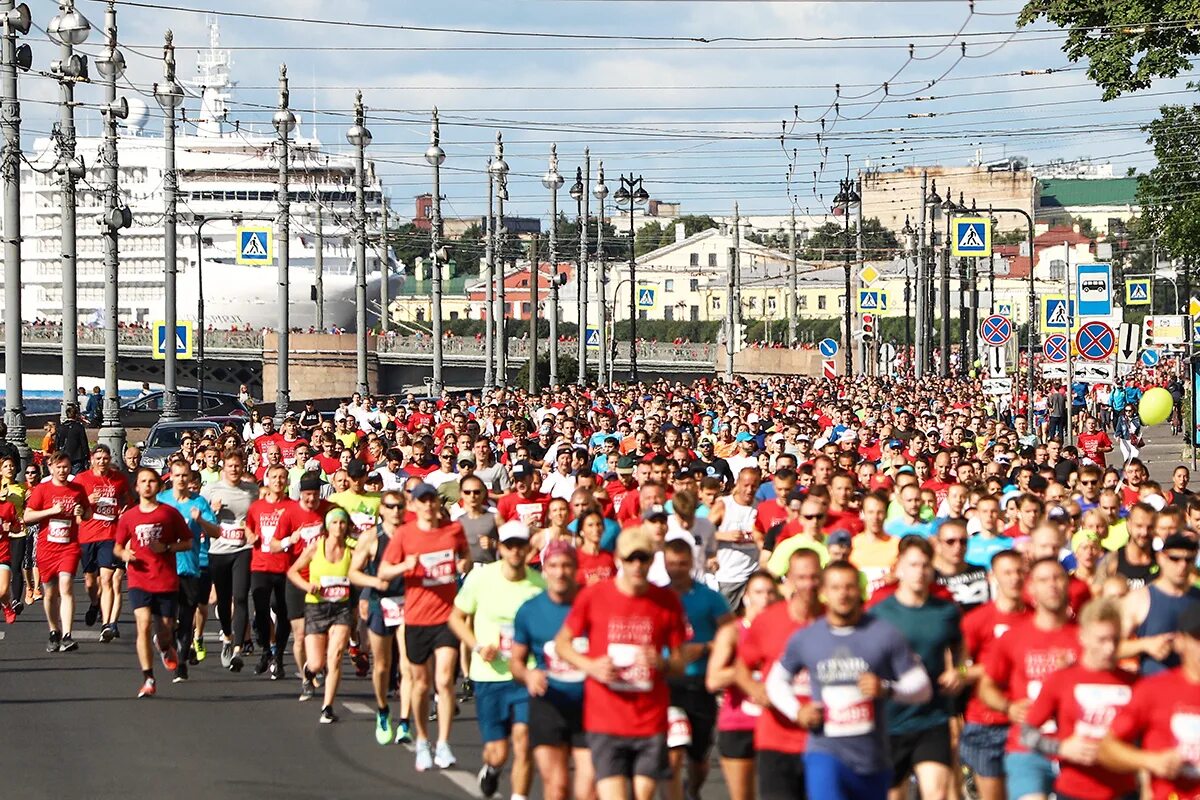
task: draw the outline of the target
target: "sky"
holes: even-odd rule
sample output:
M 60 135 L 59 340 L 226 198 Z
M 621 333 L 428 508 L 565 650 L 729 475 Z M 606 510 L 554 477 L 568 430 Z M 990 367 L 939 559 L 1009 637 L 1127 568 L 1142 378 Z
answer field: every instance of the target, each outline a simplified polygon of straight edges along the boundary
M 1151 120 L 1163 103 L 1191 102 L 1184 77 L 1105 104 L 1079 64 L 1071 65 L 1060 50 L 1064 35 L 1043 21 L 1017 32 L 1014 21 L 1022 3 L 1002 0 L 908 2 L 714 2 L 610 0 L 508 0 L 426 3 L 367 0 L 169 0 L 158 3 L 118 3 L 119 36 L 128 64 L 124 95 L 143 95 L 157 113 L 150 89 L 160 75 L 163 31 L 174 30 L 180 80 L 194 76 L 196 55 L 208 43 L 207 16 L 184 8 L 216 13 L 223 47 L 233 49 L 235 92 L 231 118 L 267 131 L 271 112 L 253 105 L 275 104 L 279 64 L 286 62 L 303 135 L 315 133 L 331 150 L 344 151 L 355 89 L 361 87 L 374 142 L 368 150 L 400 215 L 412 214 L 412 197 L 430 189 L 431 169 L 424 161 L 431 107 L 439 107 L 445 161 L 441 178 L 445 216 L 480 215 L 487 205 L 485 168 L 499 127 L 512 173 L 508 214 L 549 218 L 549 193 L 541 184 L 551 143 L 557 143 L 564 183 L 558 208 L 575 213 L 568 189 L 588 146 L 594 172 L 602 159 L 612 189 L 620 173 L 641 175 L 652 198 L 680 202 L 684 213 L 730 214 L 736 201 L 744 214 L 821 214 L 827 210 L 849 163 L 852 170 L 922 164 L 959 165 L 1023 154 L 1035 164 L 1084 157 L 1145 171 L 1155 163 L 1138 125 Z M 28 0 L 36 26 L 25 39 L 34 49 L 34 69 L 20 78 L 25 144 L 47 133 L 57 113 L 58 84 L 44 73 L 58 50 L 43 31 L 59 5 L 49 0 Z M 98 134 L 100 85 L 77 88 L 79 132 Z M 95 30 L 80 50 L 94 56 L 100 51 L 104 0 L 77 0 Z M 189 98 L 185 105 L 194 115 L 199 99 Z M 283 19 L 248 19 L 243 13 Z

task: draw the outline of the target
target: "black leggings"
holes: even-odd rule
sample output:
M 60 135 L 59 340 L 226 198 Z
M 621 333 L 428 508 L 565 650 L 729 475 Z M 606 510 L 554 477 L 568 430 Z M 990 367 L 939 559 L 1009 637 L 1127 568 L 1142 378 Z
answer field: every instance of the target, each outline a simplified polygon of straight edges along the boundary
M 256 640 L 263 653 L 269 653 L 271 644 L 271 610 L 275 612 L 275 654 L 280 660 L 286 652 L 290 631 L 290 624 L 285 591 L 289 581 L 284 573 L 254 572 L 250 576 L 251 591 L 255 612 L 254 620 Z
M 10 594 L 13 601 L 24 602 L 24 567 L 26 563 L 27 552 L 30 548 L 30 536 L 15 538 L 9 538 L 10 550 L 10 561 L 11 571 Z
M 222 632 L 235 647 L 240 648 L 246 639 L 248 616 L 248 597 L 250 582 L 250 568 L 251 551 L 247 549 L 231 554 L 210 554 L 209 561 L 210 572 L 217 595 L 217 614 Z

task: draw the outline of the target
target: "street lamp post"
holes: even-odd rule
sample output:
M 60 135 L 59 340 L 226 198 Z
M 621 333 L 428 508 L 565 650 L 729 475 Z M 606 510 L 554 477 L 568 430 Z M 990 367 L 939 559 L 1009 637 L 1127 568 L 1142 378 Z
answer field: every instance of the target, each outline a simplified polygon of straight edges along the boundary
M 47 29 L 50 38 L 60 45 L 60 59 L 52 63 L 51 73 L 60 82 L 60 118 L 54 133 L 57 152 L 55 171 L 59 174 L 60 184 L 62 299 L 62 343 L 63 383 L 62 414 L 65 419 L 68 404 L 75 403 L 78 388 L 77 365 L 77 340 L 78 336 L 76 182 L 85 175 L 83 163 L 76 153 L 74 84 L 88 79 L 86 57 L 74 55 L 74 46 L 85 43 L 91 31 L 90 23 L 74 6 L 74 0 L 60 0 L 58 14 L 53 17 Z
M 493 225 L 493 234 L 495 238 L 494 255 L 498 267 L 492 271 L 495 283 L 496 319 L 496 385 L 502 388 L 507 386 L 507 334 L 505 300 L 505 282 L 504 253 L 506 228 L 504 220 L 504 202 L 507 198 L 507 176 L 510 169 L 503 157 L 504 149 L 501 132 L 497 132 L 494 156 L 489 168 L 495 180 L 497 207 L 496 219 Z M 532 342 L 531 364 L 536 365 L 536 342 Z
M 544 187 L 550 191 L 549 261 L 550 265 L 550 291 L 547 317 L 549 324 L 549 385 L 552 390 L 556 390 L 559 382 L 558 340 L 559 304 L 557 274 L 557 192 L 565 181 L 558 170 L 558 161 L 555 144 L 552 143 L 547 171 L 541 179 Z M 535 314 L 540 274 L 538 258 L 530 257 L 531 308 Z M 530 370 L 536 370 L 536 336 L 531 342 Z M 576 196 L 573 188 L 571 196 Z
M 356 355 L 357 391 L 364 396 L 369 393 L 367 357 L 366 230 L 365 188 L 365 147 L 371 143 L 372 135 L 365 125 L 365 116 L 361 90 L 356 95 L 354 124 L 347 132 L 347 140 L 355 149 L 355 195 L 354 218 L 356 285 Z
M 849 218 L 852 206 L 860 203 L 860 197 L 849 175 L 849 155 L 847 155 L 846 179 L 840 181 L 840 190 L 834 201 L 835 206 L 842 208 L 844 220 L 844 238 L 843 242 L 844 258 L 844 289 L 845 297 L 843 321 L 844 331 L 845 375 L 852 378 L 854 369 L 853 346 L 853 309 L 851 252 Z
M 116 80 L 124 74 L 125 62 L 122 53 L 118 50 L 115 0 L 109 0 L 105 15 L 106 49 L 96 63 L 97 69 L 104 79 L 105 103 L 101 110 L 104 126 L 104 145 L 102 151 L 105 191 L 105 210 L 101 218 L 105 250 L 105 286 L 104 290 L 105 312 L 104 359 L 105 386 L 102 427 L 98 437 L 114 455 L 123 453 L 126 433 L 121 423 L 119 411 L 118 352 L 118 315 L 119 231 L 131 224 L 131 213 L 121 202 L 118 181 L 117 120 L 128 116 L 128 105 L 124 98 L 118 100 Z
M 576 181 L 581 190 L 579 201 L 580 235 L 579 266 L 576 277 L 577 287 L 578 320 L 577 349 L 577 385 L 581 387 L 586 386 L 587 376 L 587 348 L 586 339 L 589 295 L 588 236 L 589 199 L 588 184 L 591 178 L 590 169 L 590 149 L 585 147 L 584 154 L 584 162 L 581 178 Z
M 162 421 L 178 421 L 177 372 L 177 357 L 175 345 L 177 322 L 177 205 L 178 177 L 175 160 L 176 109 L 182 104 L 184 97 L 182 88 L 176 80 L 173 34 L 169 29 L 165 34 L 164 55 L 164 82 L 154 84 L 154 95 L 164 114 L 164 153 L 165 161 L 163 181 L 164 191 L 164 327 L 165 331 L 164 354 L 164 387 Z
M 915 359 L 910 350 L 912 344 L 911 331 L 911 305 L 910 260 L 916 250 L 916 233 L 911 224 L 910 218 L 906 215 L 906 222 L 901 232 L 904 238 L 904 276 L 905 280 L 904 289 L 905 314 L 904 327 L 904 357 L 911 369 L 914 365 Z
M 788 347 L 794 347 L 796 343 L 797 319 L 798 267 L 796 249 L 796 229 L 795 212 L 793 208 L 790 215 L 790 223 L 788 239 L 789 249 L 789 265 L 788 284 L 789 288 L 786 305 L 788 328 Z
M 607 305 L 607 267 L 603 247 L 604 206 L 609 191 L 604 179 L 604 170 L 602 160 L 599 164 L 597 181 L 592 189 L 593 196 L 597 199 L 598 211 L 597 241 L 596 246 L 598 276 L 597 285 L 599 298 L 598 319 L 598 363 L 597 384 L 604 385 L 608 356 L 606 345 Z
M 644 188 L 642 176 L 631 175 L 620 177 L 620 186 L 614 194 L 614 201 L 618 206 L 627 205 L 629 216 L 629 229 L 630 339 L 629 349 L 630 357 L 630 381 L 634 384 L 638 383 L 637 348 L 637 291 L 634 211 L 636 206 L 643 205 L 649 200 L 649 194 Z
M 5 288 L 4 312 L 8 322 L 5 331 L 5 422 L 7 426 L 7 440 L 17 448 L 20 455 L 20 469 L 29 462 L 31 452 L 27 442 L 23 400 L 21 321 L 22 317 L 21 257 L 20 168 L 22 157 L 20 143 L 20 110 L 17 89 L 18 70 L 27 71 L 31 63 L 31 49 L 28 44 L 16 45 L 16 36 L 29 33 L 31 25 L 30 10 L 26 4 L 15 5 L 13 0 L 0 0 L 0 130 L 3 134 L 2 170 L 3 190 L 3 245 Z
M 489 158 L 487 170 L 487 212 L 484 229 L 485 245 L 485 265 L 484 272 L 485 294 L 485 367 L 484 388 L 489 390 L 495 387 L 495 356 L 494 352 L 495 342 L 494 272 L 495 268 L 493 225 L 494 207 L 494 176 L 491 169 L 492 162 Z
M 281 65 L 279 79 L 279 107 L 273 117 L 273 124 L 278 134 L 279 164 L 277 199 L 278 212 L 276 245 L 277 249 L 278 303 L 277 363 L 276 424 L 281 428 L 288 409 L 289 399 L 289 380 L 288 376 L 290 328 L 289 308 L 290 256 L 289 136 L 296 124 L 296 118 L 289 108 L 289 91 L 286 65 Z
M 432 288 L 433 384 L 431 388 L 433 396 L 440 397 L 444 389 L 443 367 L 442 296 L 443 292 L 441 263 L 445 260 L 441 251 L 442 220 L 440 202 L 440 168 L 446 156 L 440 145 L 440 129 L 437 109 L 433 108 L 432 115 L 430 145 L 425 154 L 425 159 L 433 168 L 433 186 L 430 253 L 433 267 Z M 383 281 L 388 281 L 386 253 L 383 268 Z M 382 311 L 386 317 L 388 313 L 386 308 Z M 386 230 L 386 219 L 383 226 Z
M 928 363 L 928 316 L 931 310 L 928 304 L 926 232 L 929 213 L 928 188 L 928 173 L 923 171 L 921 180 L 920 213 L 916 242 L 916 287 L 915 330 L 913 354 L 913 377 L 919 381 L 924 377 Z M 936 191 L 936 180 L 934 184 Z

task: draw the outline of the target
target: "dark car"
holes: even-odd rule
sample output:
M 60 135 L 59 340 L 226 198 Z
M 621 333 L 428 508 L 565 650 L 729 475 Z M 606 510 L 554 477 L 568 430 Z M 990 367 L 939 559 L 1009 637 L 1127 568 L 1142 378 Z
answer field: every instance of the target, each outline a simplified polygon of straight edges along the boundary
M 203 409 L 200 408 L 198 391 L 190 388 L 177 389 L 177 405 L 180 419 L 193 419 L 200 416 L 245 416 L 250 412 L 234 394 L 205 391 Z M 150 427 L 158 422 L 162 414 L 164 391 L 153 391 L 146 395 L 127 402 L 121 406 L 120 413 L 123 424 L 129 427 Z
M 191 433 L 202 435 L 206 434 L 219 435 L 222 429 L 223 421 L 216 419 L 199 418 L 187 421 L 159 422 L 152 427 L 145 441 L 141 443 L 142 449 L 142 465 L 160 470 L 164 468 L 167 458 L 179 450 L 181 440 L 185 434 Z

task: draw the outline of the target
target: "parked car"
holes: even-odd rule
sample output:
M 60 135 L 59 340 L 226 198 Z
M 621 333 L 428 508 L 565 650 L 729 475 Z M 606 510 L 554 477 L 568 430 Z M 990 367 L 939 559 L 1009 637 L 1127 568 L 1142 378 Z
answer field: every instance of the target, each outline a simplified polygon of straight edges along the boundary
M 193 419 L 200 416 L 245 416 L 250 412 L 235 394 L 205 391 L 203 410 L 200 407 L 198 390 L 191 388 L 177 389 L 178 412 L 182 419 Z M 156 391 L 122 404 L 120 411 L 122 423 L 128 427 L 149 427 L 158 422 L 163 410 L 164 391 Z
M 162 471 L 168 458 L 179 450 L 181 440 L 186 433 L 219 435 L 224 423 L 223 419 L 198 418 L 198 419 L 155 423 L 142 444 L 142 465 Z

